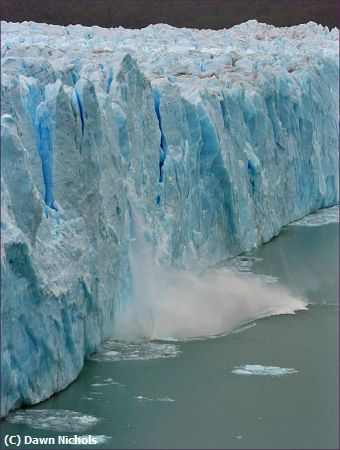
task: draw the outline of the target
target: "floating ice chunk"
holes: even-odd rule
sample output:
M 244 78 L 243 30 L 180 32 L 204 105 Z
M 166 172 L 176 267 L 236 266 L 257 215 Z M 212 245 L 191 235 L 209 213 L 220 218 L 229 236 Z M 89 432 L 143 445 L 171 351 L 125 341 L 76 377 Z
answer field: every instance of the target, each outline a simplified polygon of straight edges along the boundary
M 59 432 L 59 431 L 66 432 L 83 432 L 96 425 L 101 419 L 91 415 L 68 410 L 56 409 L 46 409 L 42 410 L 34 409 L 29 409 L 25 410 L 18 410 L 15 412 L 9 414 L 6 418 L 7 421 L 14 424 L 23 424 L 35 429 L 46 429 Z
M 142 401 L 147 401 L 164 402 L 175 402 L 175 400 L 169 397 L 159 398 L 151 398 L 145 397 L 141 395 L 140 395 L 133 397 L 135 398 Z
M 124 386 L 124 387 L 126 386 L 117 381 L 113 381 L 111 378 L 112 381 L 111 381 L 104 383 L 97 383 L 91 384 L 91 387 L 99 387 L 113 385 L 117 385 Z
M 175 400 L 169 397 L 165 397 L 163 398 L 157 398 L 156 401 L 163 402 L 175 402 Z
M 236 366 L 231 372 L 240 375 L 248 375 L 271 376 L 280 376 L 288 374 L 297 373 L 298 371 L 293 368 L 283 368 L 274 366 L 252 365 L 246 365 L 242 366 Z

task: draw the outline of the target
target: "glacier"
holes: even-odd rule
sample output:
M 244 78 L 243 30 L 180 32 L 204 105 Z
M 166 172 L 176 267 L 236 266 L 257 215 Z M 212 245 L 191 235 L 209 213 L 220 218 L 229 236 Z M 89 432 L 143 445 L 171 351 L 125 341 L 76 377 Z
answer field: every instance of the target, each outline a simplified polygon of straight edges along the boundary
M 129 252 L 136 233 L 136 216 L 145 224 L 145 238 L 157 263 L 164 268 L 202 269 L 268 241 L 284 226 L 322 208 L 337 204 L 339 196 L 338 177 L 339 31 L 311 23 L 279 29 L 253 20 L 226 30 L 177 29 L 164 24 L 152 25 L 140 30 L 110 29 L 72 25 L 66 27 L 28 22 L 16 23 L 1 22 L 1 148 L 1 191 L 2 397 L 1 414 L 5 415 L 12 409 L 38 402 L 65 388 L 76 378 L 87 358 L 112 336 L 117 312 L 127 303 L 132 290 Z

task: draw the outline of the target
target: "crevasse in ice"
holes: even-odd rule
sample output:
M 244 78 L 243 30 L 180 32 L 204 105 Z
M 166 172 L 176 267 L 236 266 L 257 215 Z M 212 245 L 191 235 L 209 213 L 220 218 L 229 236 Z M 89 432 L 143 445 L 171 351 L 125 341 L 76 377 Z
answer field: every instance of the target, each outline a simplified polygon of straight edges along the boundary
M 84 361 L 112 332 L 116 308 L 128 298 L 131 287 L 128 253 L 129 240 L 133 238 L 132 207 L 137 210 L 151 231 L 147 237 L 156 260 L 164 266 L 190 267 L 210 265 L 269 240 L 286 224 L 338 201 L 338 32 L 312 23 L 282 29 L 250 21 L 227 31 L 178 29 L 165 25 L 153 25 L 141 30 L 89 28 L 78 25 L 65 27 L 27 22 L 20 24 L 2 22 L 2 124 L 1 133 L 2 155 L 1 205 L 2 209 L 2 414 L 23 404 L 35 403 L 64 388 L 77 377 Z

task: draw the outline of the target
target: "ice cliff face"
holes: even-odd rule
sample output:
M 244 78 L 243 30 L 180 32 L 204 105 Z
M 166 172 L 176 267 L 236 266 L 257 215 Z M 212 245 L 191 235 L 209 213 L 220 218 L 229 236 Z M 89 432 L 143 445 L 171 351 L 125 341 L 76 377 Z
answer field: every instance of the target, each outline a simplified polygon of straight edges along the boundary
M 176 29 L 166 25 L 157 25 L 138 30 L 88 28 L 77 25 L 64 27 L 27 22 L 20 24 L 2 23 L 2 191 L 2 414 L 23 404 L 35 403 L 66 387 L 79 374 L 85 358 L 105 339 L 111 336 L 116 308 L 128 298 L 130 288 L 128 250 L 133 228 L 131 208 L 137 209 L 153 233 L 149 238 L 156 259 L 163 265 L 190 266 L 211 264 L 269 240 L 286 224 L 322 207 L 333 205 L 338 199 L 338 29 L 329 30 L 313 23 L 281 29 L 251 21 L 233 28 L 221 31 Z

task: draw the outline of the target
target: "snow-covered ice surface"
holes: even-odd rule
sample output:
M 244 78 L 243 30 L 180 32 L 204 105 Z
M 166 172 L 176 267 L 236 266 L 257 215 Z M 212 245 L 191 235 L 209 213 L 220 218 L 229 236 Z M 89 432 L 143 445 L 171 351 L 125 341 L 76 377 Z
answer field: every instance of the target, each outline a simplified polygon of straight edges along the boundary
M 338 200 L 338 32 L 310 23 L 289 28 L 279 28 L 250 21 L 229 29 L 220 31 L 179 29 L 164 25 L 153 25 L 141 30 L 89 28 L 78 25 L 65 27 L 27 22 L 20 24 L 2 22 L 2 77 L 1 182 L 2 232 L 2 414 L 23 404 L 35 403 L 64 388 L 77 377 L 84 361 L 104 340 L 111 338 L 117 310 L 125 304 L 131 293 L 129 249 L 135 226 L 132 211 L 136 211 L 148 228 L 145 238 L 157 263 L 164 267 L 206 267 L 246 251 L 278 234 L 281 227 L 323 207 L 334 205 Z
M 292 368 L 283 368 L 274 366 L 252 365 L 244 365 L 246 366 L 235 367 L 231 372 L 240 375 L 246 375 L 269 376 L 276 376 L 274 377 L 290 374 L 297 373 L 298 371 Z

